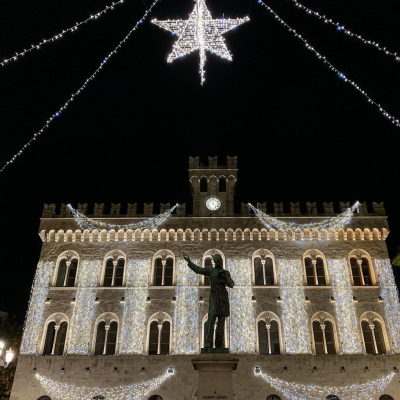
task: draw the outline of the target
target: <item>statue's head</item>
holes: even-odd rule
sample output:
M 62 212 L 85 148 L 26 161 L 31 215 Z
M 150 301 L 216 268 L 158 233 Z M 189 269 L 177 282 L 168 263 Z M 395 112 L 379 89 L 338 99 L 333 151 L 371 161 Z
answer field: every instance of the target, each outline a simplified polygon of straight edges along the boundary
M 213 256 L 213 260 L 215 264 L 215 266 L 220 265 L 218 266 L 222 266 L 223 262 L 222 256 L 219 254 L 214 254 Z

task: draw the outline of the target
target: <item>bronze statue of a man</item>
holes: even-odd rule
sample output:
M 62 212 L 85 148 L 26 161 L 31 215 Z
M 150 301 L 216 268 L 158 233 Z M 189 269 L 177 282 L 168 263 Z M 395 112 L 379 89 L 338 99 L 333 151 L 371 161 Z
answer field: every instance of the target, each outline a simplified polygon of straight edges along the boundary
M 187 262 L 190 269 L 191 269 L 197 274 L 201 274 L 209 277 L 211 288 L 210 288 L 208 317 L 205 341 L 205 348 L 213 348 L 213 335 L 216 318 L 218 318 L 216 333 L 215 344 L 215 348 L 222 348 L 223 344 L 224 328 L 225 318 L 230 315 L 229 300 L 228 293 L 226 286 L 233 289 L 234 283 L 231 277 L 229 271 L 223 269 L 222 265 L 223 261 L 221 256 L 218 254 L 213 255 L 213 260 L 215 264 L 214 268 L 203 268 L 196 265 L 192 262 L 188 256 L 184 256 L 184 258 Z

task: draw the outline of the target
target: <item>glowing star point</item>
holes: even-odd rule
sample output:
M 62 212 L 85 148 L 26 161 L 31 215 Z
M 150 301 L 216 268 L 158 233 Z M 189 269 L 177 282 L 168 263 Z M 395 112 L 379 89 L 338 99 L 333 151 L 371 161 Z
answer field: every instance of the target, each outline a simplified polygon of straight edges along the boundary
M 199 66 L 200 80 L 201 85 L 203 85 L 205 78 L 206 50 L 222 58 L 232 61 L 232 56 L 227 47 L 224 38 L 221 36 L 228 31 L 235 28 L 245 22 L 249 21 L 249 17 L 230 19 L 221 18 L 213 20 L 211 14 L 206 5 L 205 0 L 196 0 L 194 8 L 187 20 L 168 20 L 160 21 L 153 18 L 152 23 L 170 32 L 174 35 L 179 36 L 174 45 L 171 53 L 168 57 L 167 62 L 170 63 L 179 58 L 198 50 L 200 54 L 200 62 Z

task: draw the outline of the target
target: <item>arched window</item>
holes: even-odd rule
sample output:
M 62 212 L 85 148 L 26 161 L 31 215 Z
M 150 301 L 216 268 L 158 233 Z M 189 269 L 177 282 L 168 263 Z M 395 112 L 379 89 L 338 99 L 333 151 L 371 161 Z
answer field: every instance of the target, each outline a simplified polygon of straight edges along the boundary
M 272 258 L 268 257 L 263 259 L 258 256 L 254 258 L 254 281 L 255 285 L 269 286 L 273 286 L 275 282 L 274 275 L 274 264 Z
M 203 330 L 202 347 L 204 347 L 206 340 L 207 328 L 208 318 L 208 314 L 204 317 L 203 322 Z M 227 348 L 227 324 L 225 319 L 224 332 L 222 348 Z M 213 342 L 212 347 L 215 348 L 216 328 L 217 330 L 218 317 L 215 321 L 214 327 L 213 338 Z
M 200 192 L 207 192 L 208 186 L 208 184 L 207 177 L 202 177 L 200 180 Z
M 222 176 L 219 179 L 219 192 L 226 192 L 226 178 Z
M 368 320 L 363 320 L 361 323 L 363 335 L 365 350 L 367 354 L 387 354 L 383 333 L 382 326 L 381 322 L 377 320 L 372 320 L 372 318 Z
M 307 285 L 327 285 L 327 280 L 325 274 L 325 267 L 323 259 L 317 256 L 315 257 L 305 257 L 304 262 L 305 266 L 306 276 Z
M 117 260 L 109 258 L 106 262 L 105 270 L 104 275 L 104 281 L 103 286 L 107 287 L 118 286 L 122 286 L 123 284 L 125 261 L 122 257 Z
M 379 397 L 379 400 L 394 400 L 394 398 L 392 396 L 388 395 L 383 395 Z
M 58 271 L 57 275 L 56 286 L 63 287 L 74 287 L 77 271 L 78 263 L 78 259 L 74 258 L 71 261 L 64 258 L 60 260 L 58 267 Z
M 281 398 L 279 396 L 275 395 L 270 395 L 265 399 L 268 400 L 281 400 Z
M 340 398 L 336 395 L 328 395 L 326 398 L 326 400 L 340 400 Z
M 350 263 L 353 281 L 354 286 L 373 285 L 370 266 L 369 260 L 365 257 L 355 258 L 357 257 L 350 257 Z
M 150 397 L 149 400 L 162 400 L 164 399 L 160 396 L 158 395 L 154 395 Z
M 171 326 L 170 322 L 163 313 L 159 313 L 156 320 L 155 318 L 150 322 L 148 338 L 148 355 L 168 355 L 170 352 Z
M 281 339 L 279 318 L 273 313 L 268 311 L 263 313 L 258 316 L 257 321 L 258 354 L 272 355 L 281 354 Z
M 60 356 L 64 354 L 68 324 L 66 321 L 61 322 L 58 326 L 54 320 L 47 325 L 47 329 L 44 347 L 43 355 L 53 355 Z
M 107 326 L 106 321 L 100 321 L 97 326 L 97 332 L 96 337 L 95 350 L 94 355 L 115 355 L 116 351 L 117 340 L 118 328 L 118 324 L 115 320 L 108 324 Z
M 168 257 L 166 258 L 156 258 L 154 268 L 154 275 L 153 282 L 154 286 L 173 286 L 173 279 L 174 261 L 172 257 Z
M 319 355 L 326 354 L 337 354 L 336 341 L 337 343 L 336 333 L 334 324 L 333 319 L 329 314 L 323 312 L 319 312 L 314 315 L 312 319 L 312 326 L 314 346 L 315 350 L 315 354 Z

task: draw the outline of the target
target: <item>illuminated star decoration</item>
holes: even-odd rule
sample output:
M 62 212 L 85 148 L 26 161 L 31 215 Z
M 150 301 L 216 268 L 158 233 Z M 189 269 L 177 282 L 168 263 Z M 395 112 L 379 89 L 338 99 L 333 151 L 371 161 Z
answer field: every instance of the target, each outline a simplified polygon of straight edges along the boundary
M 155 19 L 151 22 L 179 37 L 174 45 L 172 51 L 167 60 L 169 63 L 194 51 L 199 50 L 200 56 L 200 64 L 199 69 L 201 80 L 201 85 L 203 85 L 205 78 L 205 72 L 204 68 L 206 60 L 206 50 L 216 55 L 226 59 L 232 62 L 232 56 L 227 47 L 224 38 L 221 36 L 228 31 L 235 28 L 245 22 L 249 21 L 249 17 L 233 19 L 213 19 L 209 10 L 208 10 L 204 0 L 197 0 L 194 9 L 187 20 L 169 20 L 159 21 Z

